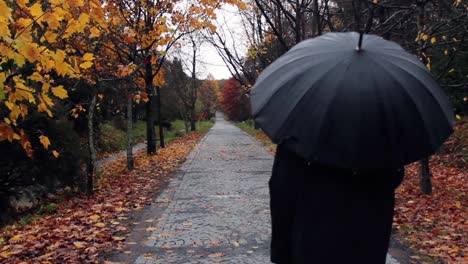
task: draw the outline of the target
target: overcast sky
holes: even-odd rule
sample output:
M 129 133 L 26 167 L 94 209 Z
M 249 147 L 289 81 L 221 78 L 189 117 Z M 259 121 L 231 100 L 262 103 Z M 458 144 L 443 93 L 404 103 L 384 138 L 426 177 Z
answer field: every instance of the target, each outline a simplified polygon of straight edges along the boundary
M 197 60 L 197 77 L 204 80 L 208 74 L 213 75 L 215 79 L 227 79 L 231 77 L 231 75 L 228 69 L 214 47 L 208 43 L 204 43 L 200 49 L 199 56 Z M 246 38 L 241 25 L 241 19 L 235 7 L 231 6 L 226 6 L 221 10 L 217 10 L 217 20 L 215 23 L 220 30 L 225 30 L 228 28 L 232 31 L 236 39 L 236 48 L 240 50 L 240 54 L 246 53 L 245 40 Z M 176 56 L 181 57 L 185 64 L 186 67 L 190 67 L 190 57 L 192 53 L 191 46 L 189 45 L 181 48 L 181 54 L 177 54 Z M 232 44 L 232 39 L 228 38 L 227 40 L 230 47 Z M 185 71 L 189 74 L 188 70 Z

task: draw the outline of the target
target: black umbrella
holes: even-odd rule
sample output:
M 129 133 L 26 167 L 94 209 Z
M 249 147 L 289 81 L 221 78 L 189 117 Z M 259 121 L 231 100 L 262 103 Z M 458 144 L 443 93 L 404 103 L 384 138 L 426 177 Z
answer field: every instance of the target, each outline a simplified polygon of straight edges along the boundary
M 369 169 L 398 167 L 434 153 L 452 132 L 453 114 L 451 106 L 446 96 L 423 64 L 415 56 L 408 53 L 397 44 L 377 36 L 353 33 L 328 33 L 318 37 L 301 42 L 266 68 L 258 78 L 251 92 L 252 112 L 257 123 L 275 143 L 283 143 L 290 149 L 308 160 L 353 169 Z

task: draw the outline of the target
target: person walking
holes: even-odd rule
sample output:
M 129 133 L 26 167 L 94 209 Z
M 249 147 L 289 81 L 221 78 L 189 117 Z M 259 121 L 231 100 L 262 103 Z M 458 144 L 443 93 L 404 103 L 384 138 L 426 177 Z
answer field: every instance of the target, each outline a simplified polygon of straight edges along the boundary
M 360 172 L 309 162 L 288 149 L 283 145 L 279 145 L 275 157 L 272 174 L 269 184 L 272 226 L 271 259 L 273 263 L 317 264 L 336 263 L 376 264 L 385 263 L 390 237 L 393 217 L 394 201 L 394 190 L 402 181 L 404 172 L 403 168 L 397 169 L 386 169 Z
M 377 36 L 354 32 L 344 33 L 329 33 L 301 42 L 271 64 L 261 73 L 250 93 L 252 111 L 256 124 L 278 145 L 269 186 L 272 227 L 271 262 L 285 264 L 340 264 L 344 263 L 367 264 L 384 264 L 390 240 L 396 189 L 403 179 L 405 165 L 433 154 L 453 131 L 454 115 L 450 102 L 430 73 L 417 57 L 408 53 L 397 44 Z

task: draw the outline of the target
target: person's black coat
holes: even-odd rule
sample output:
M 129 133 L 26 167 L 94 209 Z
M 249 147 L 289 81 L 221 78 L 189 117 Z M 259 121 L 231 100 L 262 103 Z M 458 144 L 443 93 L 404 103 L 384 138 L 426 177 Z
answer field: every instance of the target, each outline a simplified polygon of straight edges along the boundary
M 394 200 L 394 190 L 401 183 L 403 176 L 403 169 L 385 170 L 358 173 L 351 171 L 318 164 L 312 164 L 308 163 L 298 156 L 280 145 L 278 148 L 269 185 L 270 186 L 272 227 L 271 259 L 272 263 L 311 264 L 339 264 L 343 263 L 370 264 L 376 264 L 385 263 L 386 255 L 388 248 L 393 218 Z

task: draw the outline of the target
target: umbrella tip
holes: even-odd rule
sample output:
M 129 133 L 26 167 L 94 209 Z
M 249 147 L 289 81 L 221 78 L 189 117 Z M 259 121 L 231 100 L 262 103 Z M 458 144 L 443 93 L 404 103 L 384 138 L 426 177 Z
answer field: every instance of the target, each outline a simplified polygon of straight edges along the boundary
M 362 49 L 362 42 L 364 33 L 363 31 L 359 31 L 359 35 L 360 33 L 358 44 L 356 48 L 357 51 L 361 51 Z

